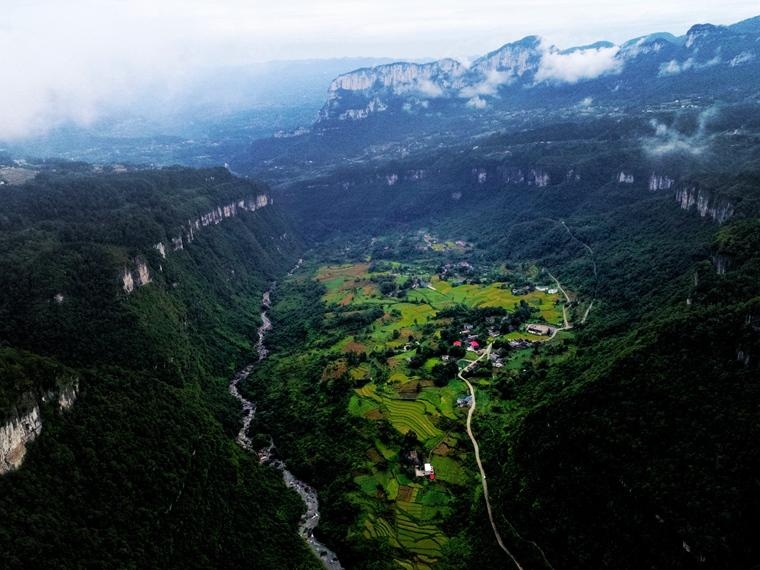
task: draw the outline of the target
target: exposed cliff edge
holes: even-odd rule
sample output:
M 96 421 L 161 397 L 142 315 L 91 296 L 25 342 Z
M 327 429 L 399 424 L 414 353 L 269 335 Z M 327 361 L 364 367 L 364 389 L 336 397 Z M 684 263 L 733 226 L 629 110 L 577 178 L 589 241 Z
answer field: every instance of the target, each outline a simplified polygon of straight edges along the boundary
M 537 36 L 528 36 L 467 63 L 448 58 L 426 63 L 398 62 L 354 70 L 335 78 L 328 89 L 327 98 L 318 118 L 317 125 L 332 121 L 352 122 L 367 119 L 370 115 L 388 111 L 423 112 L 440 103 L 455 105 L 462 109 L 480 111 L 500 104 L 503 94 L 518 94 L 535 89 L 558 90 L 565 84 L 598 83 L 587 92 L 592 98 L 607 97 L 622 85 L 652 88 L 660 82 L 670 81 L 680 74 L 736 73 L 736 82 L 743 82 L 752 73 L 745 68 L 759 64 L 755 26 L 720 26 L 698 25 L 691 28 L 686 36 L 679 38 L 666 34 L 654 34 L 633 39 L 618 46 L 606 41 L 565 49 L 550 45 Z
M 216 225 L 229 218 L 236 217 L 239 212 L 252 212 L 269 205 L 273 204 L 273 200 L 268 194 L 258 194 L 260 195 L 246 197 L 226 204 L 213 209 L 201 215 L 193 220 L 188 220 L 186 224 L 181 228 L 180 234 L 172 239 L 172 246 L 174 251 L 180 250 L 193 241 L 197 232 L 210 225 Z M 164 244 L 160 243 L 155 246 L 160 252 L 165 250 Z
M 235 217 L 241 212 L 252 212 L 273 204 L 273 200 L 268 194 L 261 194 L 242 198 L 215 208 L 193 219 L 189 219 L 181 228 L 179 234 L 175 237 L 170 238 L 171 243 L 170 248 L 162 242 L 155 243 L 153 248 L 158 252 L 162 259 L 166 259 L 169 251 L 181 251 L 196 238 L 197 233 L 207 226 L 219 224 L 226 219 Z M 148 284 L 152 281 L 150 270 L 145 259 L 141 256 L 137 256 L 133 261 L 131 267 L 124 267 L 120 276 L 124 292 L 129 295 L 137 288 Z
M 13 417 L 0 427 L 0 475 L 19 468 L 26 454 L 27 444 L 34 440 L 42 431 L 42 424 L 38 405 L 25 414 Z
M 11 411 L 0 426 L 0 475 L 4 474 L 19 468 L 22 464 L 27 452 L 27 446 L 39 436 L 43 428 L 41 406 L 51 402 L 58 411 L 67 410 L 72 406 L 77 397 L 79 389 L 78 382 L 76 379 L 39 395 L 27 393 L 20 400 L 26 403 L 31 402 L 31 407 L 27 404 Z
M 650 191 L 654 192 L 662 190 L 670 190 L 675 183 L 674 179 L 668 176 L 655 173 L 652 173 L 649 179 L 649 183 L 648 187 Z
M 137 287 L 146 285 L 152 281 L 149 269 L 144 258 L 138 256 L 134 261 L 134 268 L 132 269 L 125 267 L 122 274 L 122 282 L 124 291 L 129 294 Z
M 720 224 L 724 223 L 732 217 L 735 211 L 734 205 L 730 202 L 722 198 L 718 197 L 694 184 L 680 186 L 676 190 L 675 195 L 675 199 L 681 208 L 687 211 L 695 209 L 702 218 L 709 218 Z

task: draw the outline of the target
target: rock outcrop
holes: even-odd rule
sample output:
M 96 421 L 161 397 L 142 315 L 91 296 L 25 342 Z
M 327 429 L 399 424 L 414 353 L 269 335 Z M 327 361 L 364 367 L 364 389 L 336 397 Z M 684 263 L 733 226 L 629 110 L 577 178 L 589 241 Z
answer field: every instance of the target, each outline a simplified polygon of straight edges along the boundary
M 79 386 L 76 379 L 62 385 L 39 396 L 32 394 L 25 394 L 20 400 L 28 403 L 23 409 L 12 410 L 0 425 L 0 475 L 10 472 L 20 467 L 26 455 L 28 446 L 33 441 L 39 436 L 43 428 L 41 406 L 50 402 L 55 402 L 55 407 L 61 412 L 69 409 L 77 398 Z
M 229 218 L 235 217 L 241 212 L 251 212 L 267 206 L 273 203 L 272 197 L 264 194 L 247 197 L 218 207 L 201 215 L 193 220 L 191 219 L 181 228 L 180 234 L 172 239 L 172 246 L 174 251 L 182 250 L 185 246 L 193 241 L 198 231 L 210 225 L 216 225 Z
M 39 406 L 35 406 L 25 414 L 13 417 L 0 427 L 0 475 L 18 468 L 22 463 L 27 451 L 27 445 L 37 437 L 42 432 L 42 425 Z
M 132 268 L 124 267 L 123 272 L 121 277 L 123 290 L 128 294 L 134 291 L 138 287 L 146 285 L 152 281 L 149 269 L 146 260 L 143 258 L 138 256 L 134 260 Z
M 649 190 L 653 192 L 663 190 L 670 190 L 674 186 L 675 182 L 672 178 L 654 173 L 652 173 L 650 177 L 648 186 Z
M 273 203 L 272 198 L 265 194 L 261 194 L 240 199 L 215 208 L 193 219 L 189 219 L 180 229 L 178 236 L 170 238 L 171 251 L 177 252 L 182 250 L 195 239 L 197 233 L 207 226 L 219 224 L 226 219 L 235 217 L 241 212 L 252 212 L 265 207 Z M 152 281 L 150 271 L 145 259 L 139 256 L 133 260 L 132 267 L 124 267 L 120 277 L 124 292 L 130 295 L 136 288 L 146 285 Z M 163 259 L 167 259 L 167 247 L 162 241 L 152 246 Z
M 678 188 L 675 193 L 675 199 L 681 208 L 688 211 L 693 209 L 697 211 L 702 218 L 709 218 L 718 223 L 724 223 L 734 215 L 734 206 L 728 201 L 724 199 L 715 197 L 709 192 L 695 185 L 687 185 Z
M 717 254 L 711 257 L 711 261 L 715 269 L 717 275 L 725 275 L 728 269 L 730 264 L 730 259 L 726 256 L 721 254 Z
M 628 173 L 624 171 L 620 171 L 617 179 L 618 183 L 623 184 L 632 184 L 635 182 L 635 178 L 632 173 Z

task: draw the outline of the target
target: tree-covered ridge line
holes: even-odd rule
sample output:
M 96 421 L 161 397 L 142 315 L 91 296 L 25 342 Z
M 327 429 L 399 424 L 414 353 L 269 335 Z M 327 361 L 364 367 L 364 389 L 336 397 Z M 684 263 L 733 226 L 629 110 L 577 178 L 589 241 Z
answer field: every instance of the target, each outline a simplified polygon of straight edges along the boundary
M 259 208 L 249 215 L 232 217 L 197 234 L 192 245 L 165 258 L 153 247 L 187 220 L 243 196 L 265 194 L 263 187 L 233 177 L 222 169 L 200 171 L 176 168 L 99 175 L 91 172 L 42 173 L 26 185 L 1 189 L 0 256 L 0 321 L 0 358 L 14 383 L 3 382 L 3 405 L 14 406 L 24 393 L 37 394 L 55 381 L 57 374 L 79 378 L 78 402 L 64 415 L 41 401 L 42 433 L 30 446 L 22 468 L 1 478 L 3 520 L 0 542 L 10 569 L 34 565 L 128 567 L 237 567 L 255 559 L 263 567 L 319 567 L 295 530 L 303 506 L 296 495 L 287 491 L 280 478 L 233 445 L 241 411 L 226 390 L 227 380 L 240 365 L 251 358 L 262 290 L 292 267 L 302 247 L 288 221 L 276 206 Z M 151 284 L 125 296 L 119 276 L 124 266 L 141 255 L 151 267 Z

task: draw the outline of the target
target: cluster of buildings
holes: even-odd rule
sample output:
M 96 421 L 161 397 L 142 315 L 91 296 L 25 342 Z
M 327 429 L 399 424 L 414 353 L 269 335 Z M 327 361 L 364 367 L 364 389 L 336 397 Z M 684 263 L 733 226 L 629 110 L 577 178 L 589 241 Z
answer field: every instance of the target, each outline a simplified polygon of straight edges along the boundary
M 546 286 L 539 286 L 528 285 L 520 287 L 515 287 L 511 289 L 512 294 L 517 296 L 526 295 L 534 291 L 538 291 L 543 292 L 549 294 L 554 294 L 558 293 L 558 288 L 554 287 Z
M 541 336 L 550 336 L 556 332 L 556 328 L 549 325 L 541 324 L 527 324 L 526 327 L 526 331 L 530 334 Z
M 472 338 L 465 341 L 457 340 L 452 343 L 453 346 L 458 347 L 464 347 L 471 350 L 476 351 L 480 350 L 480 343 L 473 338 Z M 478 335 L 471 335 L 476 338 Z
M 414 471 L 415 477 L 425 477 L 432 481 L 435 480 L 436 477 L 434 468 L 432 464 L 427 462 L 421 461 L 419 454 L 416 450 L 408 451 L 407 457 L 414 467 Z
M 474 267 L 469 261 L 461 261 L 457 263 L 452 263 L 450 262 L 445 264 L 439 269 L 438 274 L 439 278 L 443 280 L 447 280 L 460 274 L 470 274 L 474 271 Z M 463 284 L 464 279 L 460 280 Z

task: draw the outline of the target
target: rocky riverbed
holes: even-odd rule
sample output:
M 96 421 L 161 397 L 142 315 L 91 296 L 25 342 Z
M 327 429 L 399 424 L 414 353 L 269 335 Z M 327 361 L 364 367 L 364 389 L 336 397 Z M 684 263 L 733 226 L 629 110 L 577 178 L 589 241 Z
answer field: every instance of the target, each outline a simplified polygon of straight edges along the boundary
M 314 531 L 319 523 L 320 516 L 318 499 L 316 490 L 304 482 L 295 477 L 287 468 L 284 462 L 272 458 L 273 442 L 269 447 L 262 450 L 255 450 L 248 431 L 256 410 L 256 404 L 243 396 L 239 389 L 239 384 L 249 376 L 256 364 L 250 364 L 238 372 L 231 380 L 229 386 L 229 391 L 241 404 L 244 413 L 242 426 L 237 437 L 237 443 L 249 452 L 257 454 L 261 463 L 265 463 L 281 471 L 286 486 L 296 491 L 301 497 L 306 507 L 306 511 L 301 518 L 299 525 L 299 532 L 312 550 L 328 570 L 343 570 L 337 555 L 317 540 L 314 536 Z M 257 362 L 261 361 L 269 354 L 264 343 L 267 333 L 273 328 L 267 313 L 271 305 L 271 289 L 263 294 L 262 300 L 261 325 L 258 329 L 258 337 L 256 348 L 258 357 Z

